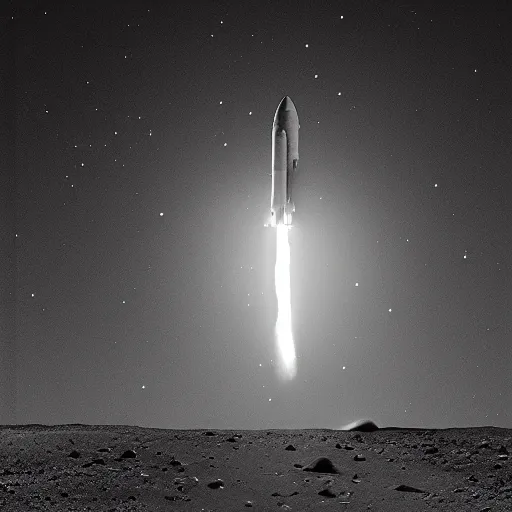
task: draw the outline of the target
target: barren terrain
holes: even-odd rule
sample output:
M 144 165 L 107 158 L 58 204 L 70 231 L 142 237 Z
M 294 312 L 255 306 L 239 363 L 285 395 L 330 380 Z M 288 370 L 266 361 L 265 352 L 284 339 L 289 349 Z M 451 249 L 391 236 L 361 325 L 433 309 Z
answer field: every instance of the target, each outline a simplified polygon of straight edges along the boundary
M 391 511 L 400 512 L 439 511 L 512 511 L 512 430 L 490 427 L 433 430 L 388 428 L 370 432 L 327 430 L 169 430 L 123 426 L 59 425 L 0 426 L 0 510 L 17 512 L 34 510 L 61 511 L 239 511 L 249 509 L 260 511 Z

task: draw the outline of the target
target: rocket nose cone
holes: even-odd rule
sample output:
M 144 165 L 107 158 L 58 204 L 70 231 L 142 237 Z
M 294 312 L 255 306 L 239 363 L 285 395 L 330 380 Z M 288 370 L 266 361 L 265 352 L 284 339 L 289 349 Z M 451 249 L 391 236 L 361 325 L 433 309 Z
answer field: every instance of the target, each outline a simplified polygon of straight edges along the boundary
M 289 96 L 285 96 L 281 101 L 276 111 L 274 119 L 274 125 L 278 125 L 282 123 L 286 119 L 292 119 L 298 121 L 298 117 L 297 112 L 295 106 Z
M 285 96 L 282 100 L 279 106 L 278 110 L 285 111 L 291 111 L 296 112 L 296 108 L 291 99 L 289 96 Z

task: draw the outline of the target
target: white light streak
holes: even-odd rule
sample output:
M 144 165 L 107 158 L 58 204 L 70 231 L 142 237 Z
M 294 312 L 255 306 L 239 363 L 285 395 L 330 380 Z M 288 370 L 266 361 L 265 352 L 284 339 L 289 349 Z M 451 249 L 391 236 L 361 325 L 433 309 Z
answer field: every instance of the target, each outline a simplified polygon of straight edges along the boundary
M 275 288 L 278 306 L 278 313 L 275 328 L 275 333 L 279 362 L 278 367 L 281 377 L 285 379 L 292 379 L 296 374 L 296 359 L 292 328 L 291 307 L 290 264 L 290 250 L 288 238 L 288 227 L 285 225 L 278 225 L 276 231 L 276 252 L 275 275 Z

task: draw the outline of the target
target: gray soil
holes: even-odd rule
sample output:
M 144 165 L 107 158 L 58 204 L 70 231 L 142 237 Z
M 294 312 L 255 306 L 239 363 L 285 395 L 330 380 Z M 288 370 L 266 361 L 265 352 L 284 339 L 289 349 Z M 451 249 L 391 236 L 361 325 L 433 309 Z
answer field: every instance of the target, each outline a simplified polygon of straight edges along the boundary
M 64 425 L 60 426 L 27 425 L 23 426 L 0 426 L 0 508 L 1 512 L 38 510 L 55 512 L 64 511 L 240 511 L 250 509 L 260 511 L 374 511 L 415 512 L 435 510 L 483 512 L 512 511 L 512 430 L 490 427 L 433 430 L 421 429 L 382 429 L 372 432 L 325 430 L 267 430 L 241 431 L 169 430 L 121 426 Z

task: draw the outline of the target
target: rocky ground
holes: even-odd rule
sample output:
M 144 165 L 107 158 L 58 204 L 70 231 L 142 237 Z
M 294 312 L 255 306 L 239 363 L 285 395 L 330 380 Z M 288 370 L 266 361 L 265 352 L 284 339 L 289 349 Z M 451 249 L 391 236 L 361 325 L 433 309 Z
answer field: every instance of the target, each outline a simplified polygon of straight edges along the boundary
M 59 425 L 0 426 L 0 510 L 5 512 L 38 510 L 57 511 L 240 511 L 248 509 L 259 511 L 426 511 L 512 511 L 512 430 L 489 427 L 435 430 L 417 429 L 381 429 L 371 432 L 324 430 L 274 430 L 240 431 L 168 430 L 120 426 Z

